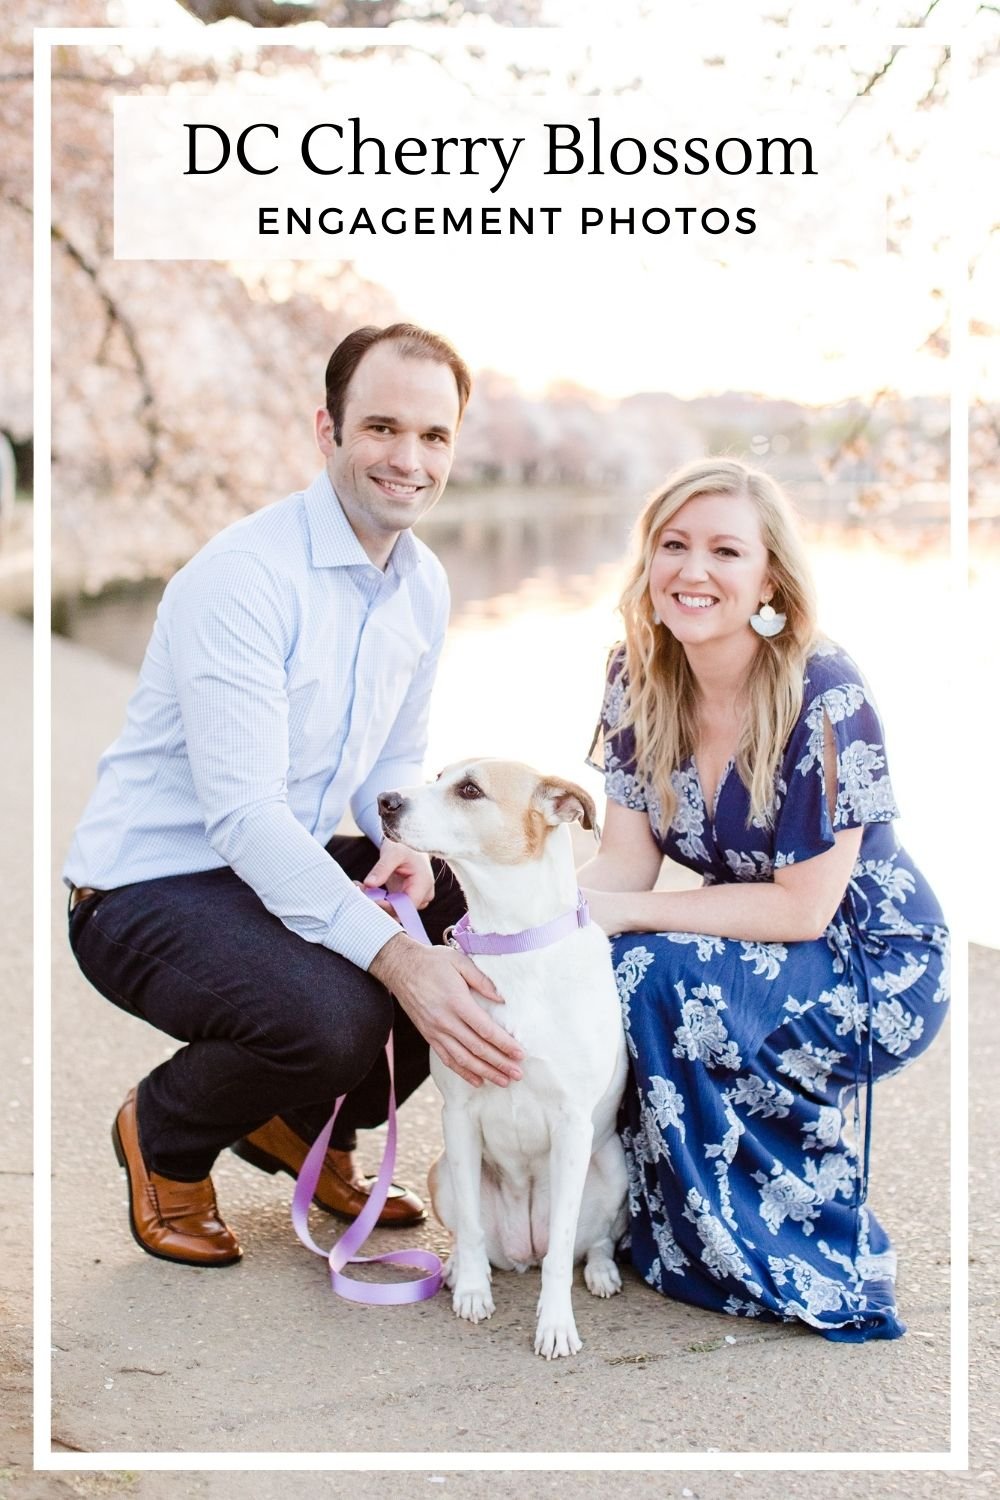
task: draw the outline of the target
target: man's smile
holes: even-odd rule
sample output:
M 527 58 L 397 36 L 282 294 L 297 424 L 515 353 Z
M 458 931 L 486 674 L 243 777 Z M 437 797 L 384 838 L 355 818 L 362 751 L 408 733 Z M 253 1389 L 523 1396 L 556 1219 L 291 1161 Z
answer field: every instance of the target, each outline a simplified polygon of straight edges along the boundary
M 372 475 L 372 480 L 385 494 L 396 497 L 405 498 L 411 498 L 418 493 L 424 487 L 414 482 L 405 482 Z

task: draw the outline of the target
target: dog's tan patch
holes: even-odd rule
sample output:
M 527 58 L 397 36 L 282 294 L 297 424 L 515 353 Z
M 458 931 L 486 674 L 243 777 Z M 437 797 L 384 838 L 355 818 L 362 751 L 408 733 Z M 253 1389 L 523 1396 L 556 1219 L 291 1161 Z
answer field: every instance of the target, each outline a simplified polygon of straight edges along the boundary
M 532 801 L 538 775 L 531 768 L 519 762 L 497 760 L 479 763 L 476 769 L 484 789 L 502 812 L 501 831 L 492 837 L 488 846 L 488 854 L 502 863 L 515 863 L 536 858 L 540 853 L 549 829 Z
M 535 807 L 528 807 L 523 816 L 525 858 L 530 859 L 537 858 L 541 853 L 547 838 L 552 829 L 552 825 L 548 823 L 541 811 Z

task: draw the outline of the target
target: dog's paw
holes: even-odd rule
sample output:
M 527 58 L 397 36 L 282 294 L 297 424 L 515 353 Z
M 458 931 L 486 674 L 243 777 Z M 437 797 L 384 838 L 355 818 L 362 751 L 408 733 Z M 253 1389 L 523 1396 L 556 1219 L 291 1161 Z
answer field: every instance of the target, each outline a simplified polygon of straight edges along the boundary
M 458 1317 L 474 1323 L 490 1318 L 496 1309 L 488 1284 L 478 1287 L 458 1287 L 454 1289 L 452 1302 L 453 1310 Z
M 548 1360 L 577 1353 L 582 1347 L 582 1341 L 579 1337 L 572 1315 L 568 1320 L 548 1320 L 544 1316 L 539 1319 L 535 1335 L 534 1348 L 535 1352 Z
M 587 1262 L 584 1268 L 584 1277 L 588 1290 L 595 1296 L 607 1298 L 621 1291 L 622 1283 L 618 1267 L 609 1256 Z
M 450 1290 L 454 1288 L 456 1272 L 455 1269 L 455 1259 L 454 1254 L 450 1254 L 442 1265 L 442 1281 L 446 1288 Z

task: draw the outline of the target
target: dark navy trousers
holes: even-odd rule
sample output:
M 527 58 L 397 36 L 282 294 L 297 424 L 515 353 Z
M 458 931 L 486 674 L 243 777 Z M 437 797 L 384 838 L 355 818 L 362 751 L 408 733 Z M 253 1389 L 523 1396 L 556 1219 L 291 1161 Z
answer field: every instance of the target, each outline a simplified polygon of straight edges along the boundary
M 185 1044 L 141 1081 L 137 1092 L 140 1143 L 148 1168 L 170 1178 L 195 1182 L 208 1175 L 218 1152 L 278 1114 L 310 1143 L 329 1118 L 336 1096 L 347 1094 L 330 1143 L 342 1150 L 354 1149 L 356 1129 L 380 1125 L 388 1115 L 388 1074 L 383 1047 L 393 1028 L 397 1101 L 402 1102 L 429 1074 L 428 1044 L 381 983 L 343 957 L 293 934 L 229 868 L 132 884 L 85 900 L 69 915 L 70 946 L 85 977 L 106 999 Z M 421 917 L 433 944 L 465 912 L 464 897 L 451 872 L 435 861 L 436 893 Z M 379 851 L 365 838 L 336 836 L 326 849 L 352 879 L 361 880 L 375 863 Z

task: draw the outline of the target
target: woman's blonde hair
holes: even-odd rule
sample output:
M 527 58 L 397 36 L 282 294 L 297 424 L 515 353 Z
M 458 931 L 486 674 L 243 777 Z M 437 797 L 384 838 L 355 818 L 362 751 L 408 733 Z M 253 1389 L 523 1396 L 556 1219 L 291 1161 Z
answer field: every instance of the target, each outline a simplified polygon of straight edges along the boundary
M 698 689 L 682 646 L 667 628 L 655 625 L 649 591 L 650 570 L 662 529 L 687 501 L 704 495 L 746 496 L 755 505 L 766 550 L 775 610 L 787 616 L 785 628 L 773 638 L 761 638 L 747 678 L 744 723 L 734 765 L 750 796 L 750 820 L 768 823 L 772 816 L 776 775 L 785 743 L 802 708 L 804 663 L 817 637 L 814 587 L 794 512 L 779 484 L 769 475 L 728 458 L 708 458 L 693 462 L 673 473 L 645 507 L 633 534 L 633 562 L 618 606 L 624 620 L 628 695 L 620 726 L 634 728 L 638 775 L 649 782 L 660 805 L 663 829 L 669 825 L 678 804 L 670 776 L 696 748 L 698 739 Z M 711 798 L 715 788 L 703 788 L 705 798 Z

